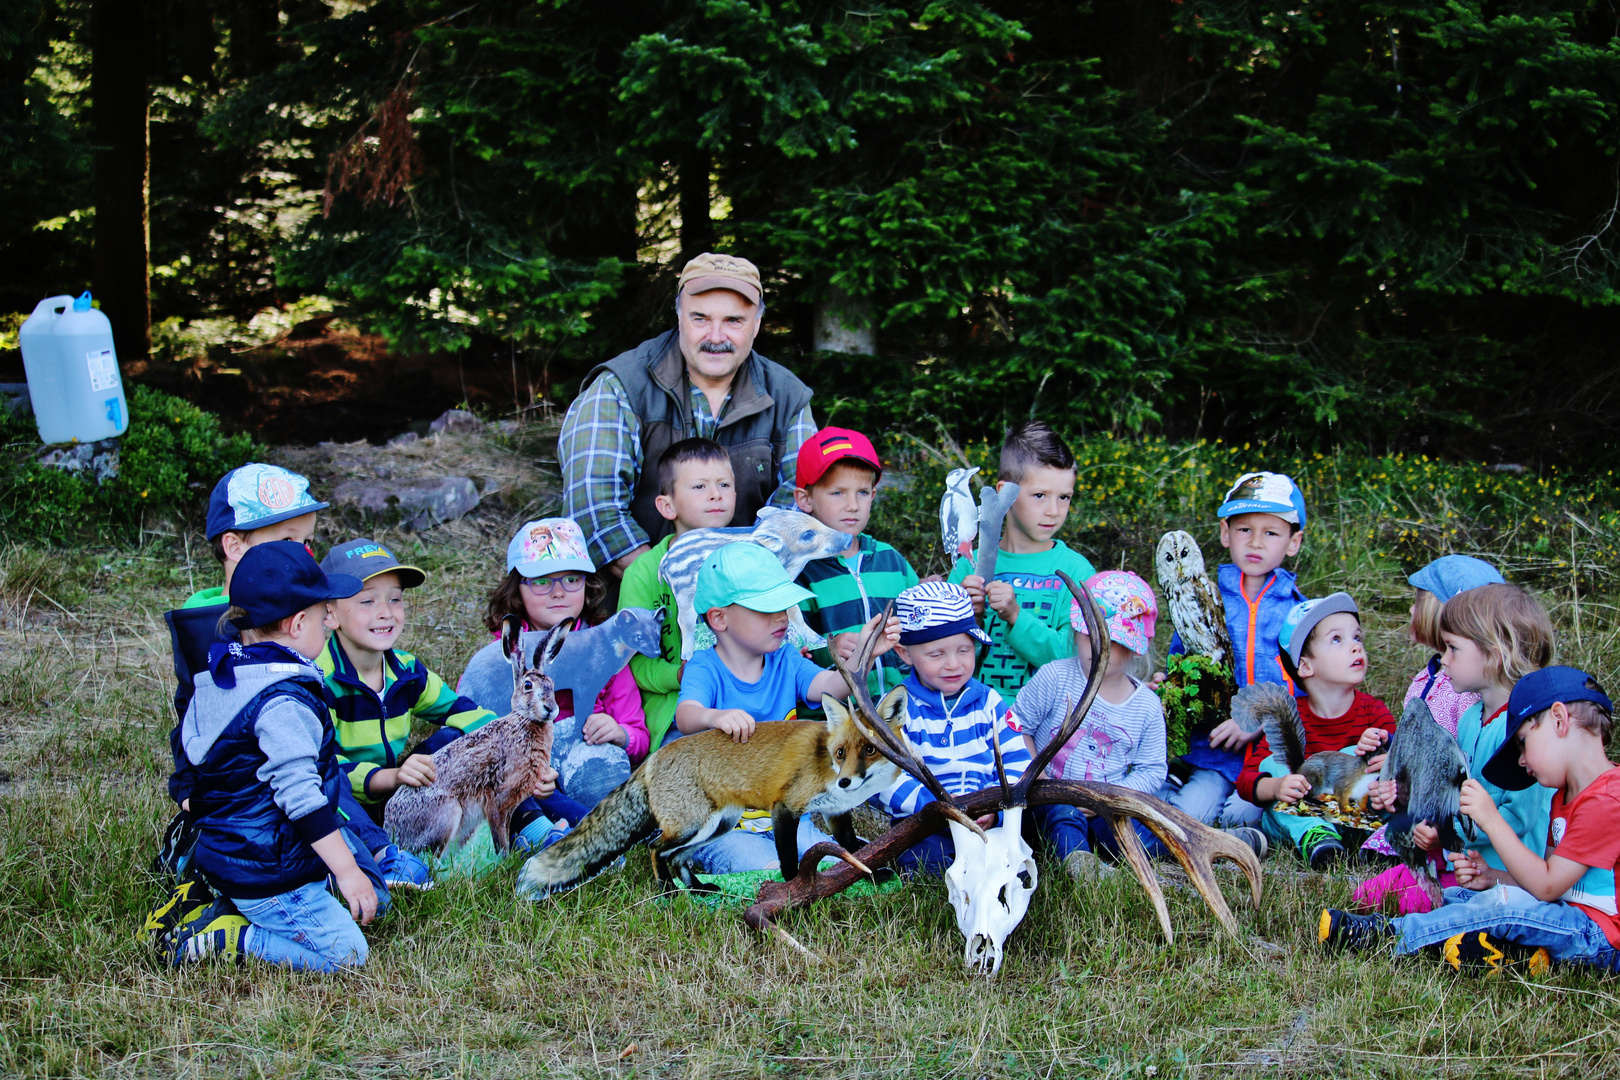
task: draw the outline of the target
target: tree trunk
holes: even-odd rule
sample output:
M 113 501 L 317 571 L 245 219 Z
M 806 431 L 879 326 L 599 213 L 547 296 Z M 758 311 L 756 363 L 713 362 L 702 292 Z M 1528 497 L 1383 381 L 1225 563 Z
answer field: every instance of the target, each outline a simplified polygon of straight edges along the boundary
M 149 49 L 146 0 L 95 0 L 92 15 L 92 122 L 94 130 L 96 210 L 93 261 L 93 289 L 111 323 L 118 358 L 123 364 L 147 359 L 150 349 L 149 117 L 147 67 Z
M 815 319 L 812 346 L 815 351 L 876 356 L 875 322 L 872 303 L 869 299 L 853 297 L 845 291 L 835 286 L 829 288 L 825 299 L 815 305 Z
M 681 218 L 681 264 L 712 249 L 715 237 L 711 216 L 710 158 L 704 151 L 693 150 L 682 159 L 679 166 L 679 207 Z

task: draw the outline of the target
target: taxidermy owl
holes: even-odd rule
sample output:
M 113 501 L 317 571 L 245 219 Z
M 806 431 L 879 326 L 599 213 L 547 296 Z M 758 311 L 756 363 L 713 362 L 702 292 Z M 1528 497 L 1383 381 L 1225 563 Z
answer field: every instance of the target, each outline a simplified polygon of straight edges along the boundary
M 1155 568 L 1164 608 L 1169 611 L 1173 625 L 1180 635 L 1185 654 L 1207 656 L 1218 664 L 1231 664 L 1232 648 L 1222 601 L 1218 588 L 1207 574 L 1201 551 L 1193 537 L 1184 531 L 1170 531 L 1162 537 L 1156 549 Z
M 969 487 L 969 480 L 981 470 L 979 468 L 953 470 L 948 476 L 945 493 L 940 506 L 942 544 L 946 553 L 954 559 L 970 557 L 978 526 L 978 508 Z

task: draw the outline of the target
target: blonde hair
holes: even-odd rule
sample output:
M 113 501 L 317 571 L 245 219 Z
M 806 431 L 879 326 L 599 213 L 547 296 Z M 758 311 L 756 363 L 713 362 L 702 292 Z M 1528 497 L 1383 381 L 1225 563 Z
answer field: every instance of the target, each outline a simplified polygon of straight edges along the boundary
M 1434 593 L 1418 587 L 1415 592 L 1410 624 L 1411 635 L 1416 642 L 1437 652 L 1444 652 L 1444 645 L 1441 635 L 1441 614 L 1445 604 Z
M 1553 658 L 1554 632 L 1545 609 L 1524 589 L 1510 584 L 1491 584 L 1463 591 L 1442 606 L 1440 617 L 1441 632 L 1472 640 L 1486 655 L 1486 674 L 1495 683 L 1510 686 L 1529 672 L 1548 666 Z

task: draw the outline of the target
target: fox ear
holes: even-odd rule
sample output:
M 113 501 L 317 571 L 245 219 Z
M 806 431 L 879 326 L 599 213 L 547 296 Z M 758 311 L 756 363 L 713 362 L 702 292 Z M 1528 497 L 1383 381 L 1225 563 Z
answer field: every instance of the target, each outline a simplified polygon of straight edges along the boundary
M 907 697 L 905 687 L 900 686 L 891 690 L 879 701 L 877 709 L 879 718 L 889 725 L 897 733 L 903 731 L 908 717 L 906 706 Z
M 835 734 L 841 726 L 851 720 L 850 714 L 846 706 L 831 694 L 823 694 L 821 703 L 825 716 L 825 723 L 829 732 Z

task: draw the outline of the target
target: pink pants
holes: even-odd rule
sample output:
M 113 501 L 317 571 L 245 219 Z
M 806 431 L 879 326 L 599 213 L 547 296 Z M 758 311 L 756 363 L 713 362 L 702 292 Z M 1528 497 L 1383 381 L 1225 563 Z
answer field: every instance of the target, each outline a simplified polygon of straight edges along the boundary
M 1387 898 L 1392 894 L 1396 896 L 1397 916 L 1426 913 L 1434 909 L 1428 894 L 1419 883 L 1412 871 L 1406 865 L 1397 865 L 1358 884 L 1353 895 L 1353 908 L 1362 913 L 1378 912 L 1382 909 Z M 1445 888 L 1456 884 L 1455 875 L 1447 870 L 1439 875 L 1439 886 Z

